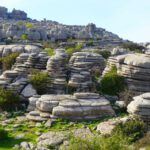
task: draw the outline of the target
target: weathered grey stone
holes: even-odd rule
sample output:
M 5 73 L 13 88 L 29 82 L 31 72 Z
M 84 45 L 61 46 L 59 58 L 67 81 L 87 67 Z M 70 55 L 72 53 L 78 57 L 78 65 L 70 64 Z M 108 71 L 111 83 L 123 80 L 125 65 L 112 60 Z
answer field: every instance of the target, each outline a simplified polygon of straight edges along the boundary
M 36 91 L 31 84 L 28 84 L 23 90 L 21 93 L 24 97 L 30 97 L 37 94 Z
M 137 115 L 148 125 L 148 129 L 150 129 L 150 112 L 149 114 L 150 110 L 150 98 L 149 100 L 150 93 L 144 93 L 144 94 L 134 97 L 132 102 L 128 105 L 127 110 L 130 114 Z
M 53 118 L 62 118 L 78 120 L 81 119 L 93 119 L 100 118 L 106 116 L 114 116 L 115 114 L 111 106 L 109 101 L 103 97 L 102 97 L 95 93 L 76 93 L 73 95 L 42 95 L 40 98 L 36 99 L 36 109 L 40 110 L 39 111 L 39 112 L 32 112 L 27 116 L 31 116 L 31 121 L 32 119 L 33 121 L 34 116 L 37 116 L 45 119 L 45 118 L 50 119 L 53 115 Z M 29 118 L 30 120 L 30 117 L 28 117 Z
M 117 68 L 118 74 L 119 74 L 125 77 L 128 87 L 128 89 L 134 93 L 136 95 L 138 95 L 142 93 L 149 92 L 150 90 L 150 55 L 144 54 L 124 54 L 126 55 L 121 55 L 113 57 L 110 57 L 108 61 L 108 64 L 103 73 L 104 76 L 111 68 L 114 64 Z

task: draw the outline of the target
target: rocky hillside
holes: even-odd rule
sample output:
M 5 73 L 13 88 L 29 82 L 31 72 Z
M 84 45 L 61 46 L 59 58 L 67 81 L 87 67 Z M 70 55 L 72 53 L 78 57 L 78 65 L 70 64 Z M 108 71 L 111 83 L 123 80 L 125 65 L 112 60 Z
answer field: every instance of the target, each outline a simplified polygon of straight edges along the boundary
M 15 10 L 15 8 L 10 14 L 7 9 L 7 8 L 4 7 L 0 7 L 0 40 L 3 41 L 9 38 L 17 40 L 22 39 L 23 35 L 26 35 L 26 39 L 31 40 L 48 40 L 55 41 L 59 40 L 66 41 L 67 39 L 88 40 L 92 39 L 102 45 L 107 45 L 108 43 L 114 45 L 118 45 L 124 41 L 117 35 L 107 31 L 105 29 L 96 27 L 96 25 L 92 23 L 89 24 L 85 26 L 69 25 L 64 25 L 54 21 L 45 20 L 41 21 L 34 20 L 27 18 L 27 14 L 24 12 L 19 10 Z

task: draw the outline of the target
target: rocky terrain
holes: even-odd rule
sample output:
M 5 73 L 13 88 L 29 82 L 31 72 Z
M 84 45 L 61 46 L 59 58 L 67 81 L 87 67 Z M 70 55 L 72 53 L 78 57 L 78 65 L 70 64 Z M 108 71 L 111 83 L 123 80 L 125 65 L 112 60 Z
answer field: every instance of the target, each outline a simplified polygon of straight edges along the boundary
M 22 35 L 26 34 L 28 38 L 27 39 L 35 41 L 38 40 L 48 40 L 55 41 L 60 40 L 65 41 L 68 39 L 91 40 L 90 39 L 96 40 L 96 44 L 103 46 L 104 45 L 116 45 L 120 44 L 124 41 L 117 35 L 107 31 L 105 29 L 101 28 L 97 28 L 96 25 L 91 23 L 86 26 L 74 26 L 64 25 L 54 21 L 45 20 L 41 21 L 34 20 L 27 18 L 27 14 L 24 12 L 19 10 L 15 10 L 15 9 L 10 13 L 9 14 L 7 8 L 3 7 L 0 7 L 0 19 L 1 17 L 0 24 L 0 40 L 4 41 L 6 39 L 10 38 L 14 40 L 20 40 Z M 33 26 L 28 26 L 29 22 Z
M 150 76 L 150 66 L 149 43 L 143 44 L 139 44 L 125 41 L 118 36 L 101 28 L 97 28 L 93 23 L 86 26 L 72 26 L 60 24 L 56 22 L 47 20 L 39 21 L 28 18 L 26 13 L 15 9 L 11 12 L 8 12 L 7 8 L 0 7 L 0 97 L 0 150 L 48 150 L 52 149 L 59 150 L 127 150 L 149 150 L 150 146 L 150 109 Z

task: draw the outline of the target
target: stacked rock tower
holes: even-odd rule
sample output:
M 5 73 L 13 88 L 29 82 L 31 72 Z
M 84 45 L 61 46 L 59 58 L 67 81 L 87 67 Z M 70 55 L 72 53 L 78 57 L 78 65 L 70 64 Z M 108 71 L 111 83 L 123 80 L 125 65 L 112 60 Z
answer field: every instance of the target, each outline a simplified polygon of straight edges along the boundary
M 56 54 L 49 59 L 47 63 L 47 70 L 49 75 L 51 79 L 51 84 L 49 86 L 49 93 L 54 94 L 64 94 L 65 92 L 66 85 L 67 73 L 65 62 L 67 58 L 67 54 L 66 54 L 64 49 L 56 49 Z

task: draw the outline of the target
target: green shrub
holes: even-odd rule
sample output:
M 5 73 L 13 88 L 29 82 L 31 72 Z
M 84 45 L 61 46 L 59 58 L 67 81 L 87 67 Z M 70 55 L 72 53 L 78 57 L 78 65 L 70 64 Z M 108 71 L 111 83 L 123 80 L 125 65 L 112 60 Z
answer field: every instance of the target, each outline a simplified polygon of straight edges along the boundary
M 101 83 L 101 91 L 106 94 L 113 95 L 117 95 L 124 90 L 126 86 L 124 77 L 117 74 L 117 69 L 114 65 L 111 70 L 102 78 Z
M 138 44 L 131 42 L 125 42 L 127 43 L 123 43 L 121 46 L 122 48 L 129 49 L 131 51 L 140 52 L 141 53 L 144 48 L 144 47 Z
M 37 91 L 38 94 L 45 94 L 47 89 L 47 86 L 50 82 L 49 75 L 47 73 L 41 72 L 36 72 L 38 73 L 34 73 L 31 77 L 29 81 Z
M 99 51 L 100 56 L 101 55 L 106 59 L 107 59 L 111 56 L 111 52 L 107 50 L 102 50 L 104 51 Z
M 13 53 L 9 55 L 4 57 L 0 58 L 0 62 L 2 66 L 3 70 L 7 70 L 11 69 L 12 65 L 15 63 L 16 59 L 19 55 L 19 53 Z
M 0 105 L 1 109 L 5 109 L 9 110 L 14 108 L 16 105 L 17 103 L 18 105 L 19 100 L 19 96 L 11 91 L 9 90 L 5 90 L 7 89 L 0 88 Z
M 74 47 L 68 48 L 66 51 L 67 54 L 71 57 L 73 53 L 78 52 L 80 52 L 83 47 L 83 45 L 82 44 L 78 44 Z
M 49 54 L 47 55 L 51 56 L 55 55 L 55 50 L 51 48 L 45 48 L 45 51 Z
M 84 139 L 86 138 L 80 139 L 82 138 L 76 138 L 72 140 L 71 139 L 71 143 L 67 149 L 68 150 L 125 150 L 128 148 L 126 147 L 127 141 L 120 136 L 114 135 L 113 136 L 107 137 L 97 136 L 89 138 Z
M 8 138 L 8 132 L 1 127 L 0 128 L 0 140 L 4 140 L 4 139 Z
M 23 21 L 19 21 L 18 20 L 17 25 L 22 26 L 24 26 L 24 22 Z
M 145 125 L 142 120 L 141 120 L 138 118 L 132 118 L 134 119 L 129 119 L 127 122 L 118 124 L 113 130 L 112 133 L 115 134 L 120 135 L 128 140 L 129 143 L 134 142 L 138 140 L 144 136 L 145 130 Z
M 22 34 L 21 37 L 22 40 L 28 40 L 28 35 L 26 34 Z
M 26 23 L 25 26 L 28 30 L 29 29 L 33 28 L 33 24 L 31 23 Z

